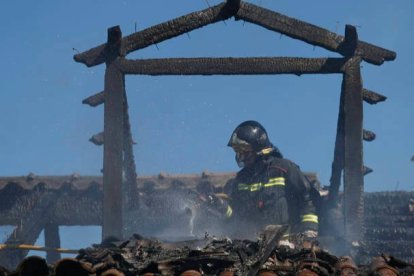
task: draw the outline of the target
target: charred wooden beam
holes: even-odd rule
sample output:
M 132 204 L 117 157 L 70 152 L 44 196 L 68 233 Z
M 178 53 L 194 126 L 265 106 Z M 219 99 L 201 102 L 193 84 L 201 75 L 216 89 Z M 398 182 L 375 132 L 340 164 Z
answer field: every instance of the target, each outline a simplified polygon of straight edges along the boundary
M 363 193 L 364 189 L 363 170 L 362 128 L 363 120 L 362 89 L 362 85 L 360 67 L 361 58 L 358 56 L 352 56 L 349 60 L 346 66 L 345 72 L 343 76 L 343 84 L 342 88 L 345 93 L 344 99 L 345 129 L 345 141 L 344 170 L 344 204 L 345 228 L 346 238 L 351 241 L 359 241 L 362 237 L 363 205 Z
M 363 140 L 367 141 L 371 141 L 375 140 L 376 136 L 376 134 L 374 132 L 363 129 Z
M 358 57 L 352 57 L 349 61 L 346 71 L 344 74 L 343 87 L 345 91 L 344 105 L 345 119 L 345 144 L 344 167 L 344 201 L 345 229 L 347 238 L 352 241 L 359 241 L 362 237 L 363 203 L 364 180 L 363 182 L 363 160 L 362 137 L 362 120 L 363 116 L 362 101 L 362 87 L 360 71 L 360 63 L 361 59 Z
M 231 14 L 231 16 L 236 16 L 237 13 L 240 7 L 241 1 L 242 0 L 226 0 L 226 7 L 227 9 L 229 14 Z
M 151 75 L 240 75 L 263 74 L 293 74 L 297 75 L 308 74 L 318 74 L 341 73 L 346 60 L 342 58 L 302 58 L 280 57 L 230 58 L 179 58 L 157 59 L 133 60 L 127 60 L 123 59 L 119 61 L 119 68 L 126 74 Z
M 50 248 L 60 248 L 60 246 L 59 225 L 58 225 L 54 223 L 47 223 L 44 229 L 44 233 L 45 247 Z M 54 263 L 60 259 L 61 257 L 60 253 L 57 251 L 53 251 L 51 250 L 46 252 L 46 259 L 48 263 Z
M 232 16 L 231 8 L 225 2 L 201 11 L 194 12 L 160 24 L 154 26 L 128 36 L 124 37 L 121 42 L 122 46 L 121 53 L 125 55 L 136 50 L 150 46 L 191 31 L 216 22 L 228 19 Z M 107 47 L 106 43 L 74 56 L 74 61 L 83 63 L 89 67 L 101 64 L 105 62 L 107 54 Z
M 124 196 L 125 201 L 124 206 L 129 209 L 136 209 L 139 205 L 138 198 L 139 198 L 138 194 L 137 181 L 136 165 L 134 157 L 133 148 L 134 141 L 133 141 L 130 123 L 128 109 L 128 104 L 126 92 L 124 90 L 124 125 L 123 123 L 124 131 L 124 139 L 123 144 L 124 160 L 123 166 L 125 173 L 126 179 L 125 183 Z
M 104 103 L 105 99 L 104 95 L 104 91 L 102 91 L 98 93 L 91 96 L 87 98 L 82 101 L 83 104 L 87 104 L 93 107 L 95 107 L 99 105 Z
M 99 132 L 101 133 L 98 133 L 92 136 L 89 140 L 91 142 L 96 145 L 100 146 L 104 144 L 104 132 Z
M 387 97 L 372 91 L 367 89 L 363 89 L 362 91 L 363 95 L 363 100 L 368 103 L 371 104 L 376 104 L 380 102 L 384 101 L 388 98 Z
M 122 176 L 123 154 L 123 145 L 124 104 L 125 82 L 124 75 L 118 68 L 116 64 L 120 54 L 122 35 L 121 31 L 119 27 L 108 28 L 108 43 L 111 55 L 106 61 L 105 82 L 104 129 L 104 146 L 103 191 L 103 217 L 102 238 L 104 239 L 110 236 L 118 238 L 122 238 L 123 225 L 122 221 Z
M 345 132 L 345 125 L 344 102 L 345 92 L 342 88 L 340 99 L 339 110 L 337 124 L 336 141 L 335 139 L 334 155 L 331 172 L 329 191 L 328 198 L 328 206 L 331 208 L 335 208 L 338 202 L 338 195 L 341 183 L 341 178 L 344 165 L 344 156 L 345 148 L 344 144 Z
M 313 45 L 319 46 L 331 51 L 337 52 L 345 56 L 349 56 L 349 47 L 344 47 L 345 37 L 329 31 L 320 27 L 275 12 L 246 2 L 242 2 L 239 10 L 236 16 L 240 19 L 259 25 L 267 29 L 281 33 L 290 37 L 304 41 Z M 385 61 L 395 60 L 397 53 L 362 41 L 357 41 L 357 49 L 361 52 L 363 60 L 376 65 L 380 65 Z

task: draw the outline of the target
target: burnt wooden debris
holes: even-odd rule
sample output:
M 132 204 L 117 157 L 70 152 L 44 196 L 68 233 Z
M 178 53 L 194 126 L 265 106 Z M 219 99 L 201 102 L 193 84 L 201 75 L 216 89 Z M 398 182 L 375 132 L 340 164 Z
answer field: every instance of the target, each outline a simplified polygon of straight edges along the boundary
M 79 250 L 79 254 L 74 258 L 66 258 L 48 266 L 44 259 L 34 256 L 29 257 L 20 262 L 16 269 L 10 270 L 3 268 L 4 275 L 117 275 L 133 275 L 152 276 L 156 275 L 199 276 L 203 275 L 210 276 L 257 275 L 261 276 L 270 275 L 285 275 L 308 276 L 331 275 L 412 275 L 414 271 L 414 265 L 394 257 L 385 254 L 377 256 L 364 265 L 356 265 L 350 256 L 338 257 L 320 248 L 316 245 L 310 249 L 303 248 L 291 249 L 287 247 L 269 246 L 271 242 L 264 235 L 256 241 L 242 240 L 232 240 L 228 238 L 209 238 L 172 243 L 167 243 L 152 239 L 147 239 L 135 234 L 129 240 L 118 240 L 111 238 L 87 248 Z M 277 232 L 273 237 L 277 238 L 281 234 Z M 263 260 L 261 256 L 267 256 Z

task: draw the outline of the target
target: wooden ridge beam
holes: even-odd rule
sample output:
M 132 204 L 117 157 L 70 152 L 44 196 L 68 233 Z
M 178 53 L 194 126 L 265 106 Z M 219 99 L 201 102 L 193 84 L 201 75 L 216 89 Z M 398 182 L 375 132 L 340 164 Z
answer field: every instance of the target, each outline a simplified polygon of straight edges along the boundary
M 123 38 L 121 44 L 121 55 L 125 55 L 136 50 L 155 44 L 191 31 L 216 22 L 228 19 L 232 16 L 231 7 L 227 8 L 226 2 L 221 4 L 199 11 L 188 14 L 166 22 L 156 25 Z M 89 67 L 104 63 L 106 59 L 106 44 L 102 44 L 84 52 L 74 55 L 74 61 L 82 63 Z
M 242 2 L 236 16 L 237 19 L 241 19 L 248 22 L 259 25 L 267 29 L 281 33 L 292 38 L 301 40 L 308 43 L 324 48 L 331 51 L 337 52 L 345 56 L 348 56 L 347 50 L 344 46 L 345 38 L 342 36 L 315 25 L 304 22 L 258 6 L 246 2 Z M 385 61 L 390 61 L 396 59 L 396 53 L 392 51 L 361 41 L 357 41 L 357 50 L 361 52 L 361 56 L 364 61 L 377 65 L 381 65 Z
M 266 57 L 240 58 L 228 58 L 169 58 L 165 59 L 119 60 L 118 66 L 123 73 L 127 74 L 150 75 L 246 75 L 269 74 L 293 74 L 297 75 L 306 74 L 318 74 L 341 73 L 346 60 L 342 58 L 314 58 Z

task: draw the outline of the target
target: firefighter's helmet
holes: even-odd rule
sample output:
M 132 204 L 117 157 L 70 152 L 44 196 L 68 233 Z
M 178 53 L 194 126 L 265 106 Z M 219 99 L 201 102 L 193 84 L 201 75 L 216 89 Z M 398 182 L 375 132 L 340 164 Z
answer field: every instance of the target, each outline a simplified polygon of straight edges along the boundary
M 266 130 L 260 123 L 256 121 L 250 120 L 251 121 L 246 121 L 237 126 L 233 132 L 227 145 L 234 148 L 237 147 L 243 147 L 250 146 L 254 152 L 258 155 L 265 155 L 270 154 L 282 157 L 280 152 L 270 141 Z

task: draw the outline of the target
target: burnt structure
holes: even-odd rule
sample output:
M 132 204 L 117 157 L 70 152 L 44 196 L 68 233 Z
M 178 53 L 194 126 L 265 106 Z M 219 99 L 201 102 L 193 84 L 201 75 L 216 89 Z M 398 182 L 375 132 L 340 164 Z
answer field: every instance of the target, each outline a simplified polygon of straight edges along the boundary
M 94 106 L 105 103 L 104 114 L 104 167 L 103 188 L 104 192 L 103 223 L 103 238 L 110 236 L 122 237 L 122 208 L 127 208 L 130 201 L 126 195 L 134 194 L 134 180 L 136 175 L 132 147 L 132 141 L 129 123 L 127 99 L 124 76 L 129 74 L 146 75 L 237 75 L 262 74 L 327 74 L 338 73 L 343 75 L 336 139 L 329 195 L 331 204 L 335 206 L 342 176 L 344 187 L 344 218 L 345 236 L 350 241 L 360 240 L 362 231 L 364 176 L 370 169 L 364 169 L 363 158 L 363 140 L 372 141 L 375 137 L 375 133 L 363 129 L 363 101 L 373 104 L 384 101 L 385 97 L 362 87 L 360 67 L 362 61 L 377 65 L 396 58 L 396 53 L 359 40 L 355 26 L 346 25 L 345 37 L 311 24 L 238 0 L 229 0 L 224 3 L 171 20 L 125 37 L 118 26 L 108 29 L 108 38 L 106 43 L 74 56 L 75 61 L 80 62 L 90 67 L 105 63 L 106 67 L 104 91 L 85 99 L 84 103 Z M 125 58 L 130 53 L 210 24 L 232 18 L 259 25 L 270 30 L 340 54 L 342 58 L 257 57 L 243 58 L 228 57 L 216 58 L 180 58 L 133 60 Z M 127 181 L 122 185 L 122 172 L 126 173 Z M 123 202 L 122 206 L 117 203 Z
M 51 248 L 59 248 L 61 240 L 58 234 L 58 226 L 102 226 L 102 207 L 103 188 L 101 177 L 87 177 L 75 175 L 56 177 L 44 177 L 31 175 L 24 177 L 0 178 L 0 226 L 10 225 L 17 226 L 5 242 L 7 245 L 26 244 L 33 244 L 44 229 L 45 246 Z M 364 194 L 365 205 L 364 222 L 365 238 L 360 242 L 360 246 L 353 249 L 359 251 L 354 253 L 355 260 L 359 263 L 370 263 L 373 256 L 379 256 L 384 253 L 413 264 L 414 260 L 414 192 L 378 192 Z M 139 223 L 132 232 L 127 233 L 128 238 L 133 237 L 135 233 L 148 237 L 159 234 L 168 227 L 172 232 L 186 234 L 188 239 L 201 238 L 189 236 L 190 217 L 173 206 L 163 206 L 159 204 L 159 210 L 149 210 L 142 206 L 146 204 L 146 199 L 151 197 L 151 201 L 164 202 L 168 200 L 174 192 L 180 191 L 189 197 L 181 200 L 192 200 L 190 191 L 194 191 L 198 183 L 208 181 L 214 184 L 217 192 L 221 191 L 227 181 L 233 177 L 235 173 L 215 174 L 206 172 L 198 175 L 176 175 L 172 176 L 163 174 L 151 177 L 138 177 L 137 182 L 137 189 L 141 203 L 141 218 L 136 218 Z M 2 249 L 0 253 L 0 265 L 13 269 L 24 259 L 27 254 L 28 250 L 15 249 Z M 321 242 L 330 246 L 334 244 L 338 247 L 344 246 L 338 237 L 326 236 L 321 236 Z M 61 258 L 60 252 L 48 251 L 46 259 L 51 265 Z M 333 246 L 331 252 L 337 256 L 343 255 L 344 249 Z M 146 264 L 129 259 L 141 268 Z M 312 178 L 315 174 L 306 174 Z M 184 244 L 176 243 L 177 247 Z M 343 194 L 339 194 L 340 200 Z
M 228 0 L 228 1 L 201 11 L 195 12 L 123 37 L 120 28 L 116 26 L 108 29 L 108 37 L 106 43 L 74 56 L 74 60 L 90 67 L 106 63 L 104 90 L 84 100 L 83 103 L 93 106 L 104 104 L 104 131 L 90 138 L 93 143 L 104 146 L 103 177 L 101 187 L 95 179 L 83 192 L 75 187 L 81 182 L 76 175 L 65 181 L 62 187 L 55 190 L 46 188 L 45 182 L 39 182 L 28 191 L 21 186 L 19 181 L 11 179 L 1 192 L 22 195 L 11 202 L 8 198 L 11 209 L 4 207 L 5 213 L 3 225 L 19 225 L 8 242 L 14 241 L 12 237 L 23 238 L 26 243 L 33 243 L 43 228 L 50 247 L 59 247 L 58 225 L 66 225 L 69 220 L 72 225 L 103 225 L 102 238 L 112 236 L 124 238 L 125 212 L 138 206 L 140 197 L 132 147 L 133 143 L 128 113 L 127 94 L 125 90 L 125 75 L 133 74 L 142 75 L 214 75 L 293 74 L 299 76 L 303 74 L 343 74 L 335 147 L 329 193 L 325 206 L 335 208 L 341 201 L 344 215 L 341 223 L 344 227 L 344 237 L 349 241 L 361 241 L 363 232 L 364 206 L 364 175 L 372 170 L 363 164 L 363 140 L 370 141 L 375 139 L 375 133 L 363 129 L 363 101 L 372 104 L 384 101 L 386 97 L 362 87 L 360 65 L 362 61 L 377 65 L 396 58 L 397 53 L 359 40 L 355 26 L 346 25 L 344 37 L 319 27 L 240 0 Z M 181 58 L 133 60 L 125 58 L 129 53 L 172 38 L 207 25 L 232 18 L 236 20 L 243 20 L 260 26 L 270 30 L 340 54 L 342 58 L 261 57 Z M 94 215 L 87 217 L 82 204 L 94 206 Z M 58 204 L 77 202 L 76 208 L 71 203 L 66 209 Z M 343 198 L 338 195 L 342 181 L 344 186 Z M 35 178 L 30 176 L 20 181 L 33 182 Z M 65 200 L 55 201 L 61 196 L 69 197 Z M 47 215 L 42 214 L 47 209 Z

